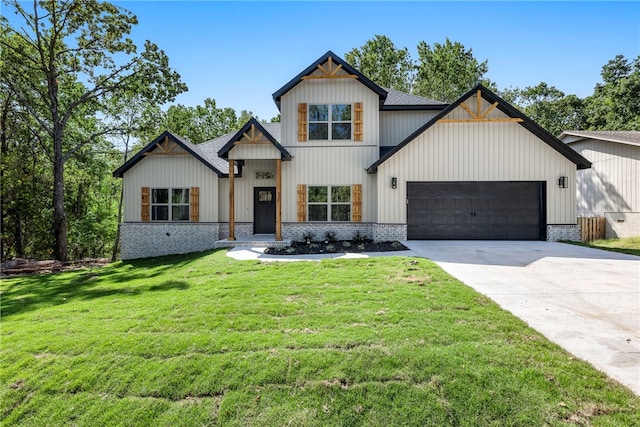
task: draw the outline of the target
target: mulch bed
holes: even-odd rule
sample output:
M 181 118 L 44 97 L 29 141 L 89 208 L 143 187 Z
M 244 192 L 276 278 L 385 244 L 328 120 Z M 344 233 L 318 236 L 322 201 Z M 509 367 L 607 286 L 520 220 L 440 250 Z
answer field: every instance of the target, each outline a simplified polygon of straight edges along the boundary
M 37 274 L 44 274 L 63 271 L 67 271 L 102 266 L 110 262 L 108 258 L 89 259 L 85 259 L 63 262 L 55 260 L 43 260 L 23 259 L 17 258 L 0 264 L 0 274 L 4 276 L 15 276 Z
M 290 246 L 278 247 L 268 247 L 264 252 L 265 254 L 276 255 L 297 255 L 316 254 L 339 253 L 383 252 L 408 250 L 409 249 L 398 241 L 374 241 L 370 240 L 354 241 L 339 240 L 334 242 L 322 241 L 316 241 L 308 243 L 304 242 L 293 242 Z

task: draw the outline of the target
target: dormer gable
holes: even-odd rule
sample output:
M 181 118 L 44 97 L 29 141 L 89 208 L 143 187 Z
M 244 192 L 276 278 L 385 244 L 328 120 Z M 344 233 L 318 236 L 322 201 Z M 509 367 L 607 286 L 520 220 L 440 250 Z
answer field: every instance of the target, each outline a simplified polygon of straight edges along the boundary
M 291 160 L 291 155 L 255 118 L 251 118 L 218 152 L 218 157 L 225 159 L 229 159 L 229 153 L 234 147 L 242 145 L 248 145 L 254 147 L 268 147 L 273 149 L 279 156 L 281 160 Z
M 354 79 L 361 83 L 372 91 L 378 95 L 379 103 L 381 109 L 387 96 L 387 91 L 382 88 L 370 80 L 344 60 L 331 51 L 328 51 L 295 77 L 277 91 L 273 93 L 273 99 L 280 111 L 281 105 L 281 97 L 305 80 L 322 79 Z

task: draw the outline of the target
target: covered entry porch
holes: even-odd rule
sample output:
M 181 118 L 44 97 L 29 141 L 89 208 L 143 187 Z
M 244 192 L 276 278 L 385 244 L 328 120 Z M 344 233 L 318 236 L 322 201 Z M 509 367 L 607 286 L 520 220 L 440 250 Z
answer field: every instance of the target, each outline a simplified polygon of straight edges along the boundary
M 291 160 L 291 156 L 265 128 L 262 124 L 253 118 L 218 152 L 218 156 L 229 161 L 228 210 L 229 231 L 227 241 L 236 241 L 236 224 L 238 220 L 244 223 L 244 229 L 246 233 L 247 221 L 252 225 L 252 235 L 266 234 L 275 236 L 275 241 L 282 241 L 282 162 Z

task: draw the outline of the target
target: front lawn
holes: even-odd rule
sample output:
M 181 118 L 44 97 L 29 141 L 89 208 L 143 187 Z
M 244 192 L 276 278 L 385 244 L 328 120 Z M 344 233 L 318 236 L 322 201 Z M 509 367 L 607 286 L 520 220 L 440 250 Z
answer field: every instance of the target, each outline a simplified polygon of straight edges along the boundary
M 119 263 L 98 269 L 2 280 L 2 308 L 0 378 L 2 389 L 0 415 L 3 425 L 79 425 L 227 426 L 424 425 L 496 426 L 587 425 L 640 425 L 640 398 L 585 363 L 574 358 L 486 298 L 457 281 L 428 260 L 396 257 L 299 263 L 267 263 L 230 260 L 222 250 L 208 253 Z
M 572 242 L 572 243 L 593 248 L 606 250 L 628 254 L 633 255 L 640 256 L 640 237 L 630 237 L 632 238 L 606 239 L 596 240 L 586 243 L 580 243 Z

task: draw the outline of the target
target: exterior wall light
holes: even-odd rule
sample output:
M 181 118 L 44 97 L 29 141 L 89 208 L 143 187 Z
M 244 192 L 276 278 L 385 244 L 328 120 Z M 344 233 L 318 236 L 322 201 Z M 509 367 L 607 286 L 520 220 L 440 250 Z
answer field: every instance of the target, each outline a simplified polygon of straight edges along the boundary
M 558 184 L 560 188 L 567 188 L 568 186 L 568 177 L 566 176 L 560 176 L 558 180 Z
M 397 177 L 392 177 L 391 180 L 391 188 L 393 189 L 397 189 Z

